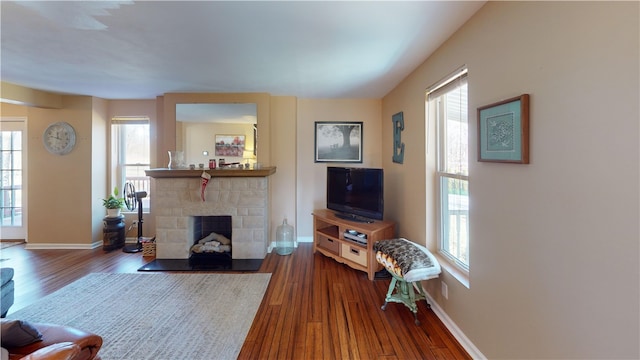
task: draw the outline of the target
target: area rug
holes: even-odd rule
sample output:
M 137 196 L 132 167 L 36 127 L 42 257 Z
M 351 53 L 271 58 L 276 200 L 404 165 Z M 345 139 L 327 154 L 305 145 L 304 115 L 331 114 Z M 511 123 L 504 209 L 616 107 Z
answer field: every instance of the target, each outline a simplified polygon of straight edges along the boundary
M 99 353 L 102 360 L 187 359 L 236 359 L 269 283 L 271 275 L 267 273 L 249 274 L 179 274 L 157 273 L 120 274 L 115 273 L 92 273 L 39 300 L 25 308 L 12 313 L 6 317 L 36 322 L 46 322 L 71 326 L 93 332 L 103 337 L 103 345 Z

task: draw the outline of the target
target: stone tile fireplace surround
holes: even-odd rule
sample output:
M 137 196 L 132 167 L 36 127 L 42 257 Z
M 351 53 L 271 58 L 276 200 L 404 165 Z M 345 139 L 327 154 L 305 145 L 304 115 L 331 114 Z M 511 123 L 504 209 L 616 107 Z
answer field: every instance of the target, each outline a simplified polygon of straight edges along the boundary
M 237 169 L 219 170 L 206 170 L 212 176 L 207 185 L 205 192 L 205 202 L 201 197 L 201 170 L 152 169 L 146 171 L 148 176 L 153 178 L 151 192 L 154 210 L 156 217 L 156 259 L 189 259 L 190 248 L 193 243 L 193 224 L 195 216 L 207 216 L 230 215 L 232 219 L 232 259 L 263 259 L 267 253 L 269 241 L 269 193 L 268 176 L 275 173 L 275 167 L 257 170 L 241 170 Z

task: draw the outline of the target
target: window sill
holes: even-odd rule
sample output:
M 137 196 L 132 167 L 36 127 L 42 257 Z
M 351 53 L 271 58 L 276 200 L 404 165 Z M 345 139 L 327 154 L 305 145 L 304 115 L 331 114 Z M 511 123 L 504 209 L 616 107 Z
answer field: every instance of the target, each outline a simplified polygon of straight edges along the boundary
M 468 289 L 470 288 L 469 275 L 454 265 L 446 258 L 441 255 L 436 253 L 434 255 L 437 259 L 440 264 L 441 268 L 446 271 Z
M 138 213 L 137 209 L 133 211 L 121 211 L 121 214 L 124 215 L 137 215 Z M 148 210 L 144 210 L 143 208 L 143 215 L 149 215 L 150 213 L 150 211 Z

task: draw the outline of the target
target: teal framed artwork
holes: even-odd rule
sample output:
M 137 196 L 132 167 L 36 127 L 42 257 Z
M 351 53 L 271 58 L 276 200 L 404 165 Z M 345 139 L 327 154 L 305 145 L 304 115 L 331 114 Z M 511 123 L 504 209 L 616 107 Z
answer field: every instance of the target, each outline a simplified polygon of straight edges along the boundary
M 519 96 L 477 108 L 478 122 L 478 161 L 485 162 L 493 162 L 529 164 L 529 94 L 524 94 Z
M 392 159 L 394 163 L 398 163 L 402 164 L 403 162 L 405 146 L 401 139 L 401 134 L 404 129 L 404 125 L 403 112 L 399 112 L 392 116 L 393 130 L 394 128 L 393 137 L 393 154 Z

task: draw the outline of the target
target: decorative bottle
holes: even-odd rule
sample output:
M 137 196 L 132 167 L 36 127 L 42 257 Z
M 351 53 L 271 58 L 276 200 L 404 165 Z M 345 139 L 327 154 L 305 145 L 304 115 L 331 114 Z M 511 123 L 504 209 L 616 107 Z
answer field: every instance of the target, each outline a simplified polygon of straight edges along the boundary
M 294 238 L 294 230 L 293 226 L 289 225 L 286 218 L 284 218 L 282 225 L 278 226 L 276 234 L 276 250 L 277 254 L 282 255 L 288 255 L 292 253 L 296 245 Z

